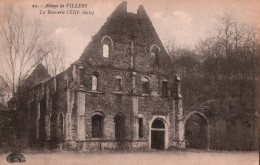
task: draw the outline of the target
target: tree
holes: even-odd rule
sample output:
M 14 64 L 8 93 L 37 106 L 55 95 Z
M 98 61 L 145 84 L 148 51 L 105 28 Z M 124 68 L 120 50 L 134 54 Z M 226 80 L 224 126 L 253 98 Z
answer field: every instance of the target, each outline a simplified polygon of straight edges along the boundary
M 179 49 L 179 47 L 176 43 L 176 39 L 174 36 L 172 39 L 171 39 L 166 40 L 165 38 L 164 43 L 166 50 L 171 58 L 171 59 L 174 58 L 175 51 Z
M 184 109 L 188 110 L 194 106 L 205 105 L 210 107 L 202 112 L 209 118 L 212 128 L 218 134 L 224 131 L 223 138 L 223 145 L 213 143 L 217 149 L 241 149 L 246 150 L 253 149 L 257 143 L 255 139 L 259 134 L 253 130 L 258 130 L 258 122 L 259 116 L 257 116 L 257 102 L 260 96 L 259 89 L 257 90 L 260 84 L 259 80 L 260 74 L 260 47 L 259 32 L 256 27 L 243 24 L 237 20 L 231 14 L 226 14 L 219 18 L 217 26 L 212 31 L 211 36 L 199 42 L 195 50 L 183 49 L 174 49 L 173 53 L 169 52 L 172 58 L 175 71 L 180 74 L 182 83 L 182 90 Z M 221 128 L 213 126 L 215 125 L 222 125 Z M 213 134 L 212 138 L 218 138 Z M 243 141 L 247 138 L 247 142 Z
M 186 99 L 184 98 L 184 102 L 187 106 L 200 104 L 207 99 L 224 99 L 228 97 L 241 98 L 241 104 L 248 103 L 247 105 L 243 105 L 244 108 L 252 107 L 255 103 L 252 103 L 253 98 L 256 98 L 256 86 L 257 78 L 259 78 L 259 62 L 260 56 L 259 52 L 260 48 L 259 35 L 256 28 L 242 23 L 235 19 L 234 15 L 226 14 L 218 18 L 218 23 L 216 27 L 213 31 L 212 35 L 205 39 L 199 42 L 195 50 L 190 50 L 186 48 L 182 49 L 178 48 L 176 50 L 176 45 L 169 42 L 167 44 L 168 52 L 172 58 L 173 66 L 182 78 L 183 94 L 189 97 Z M 197 98 L 191 99 L 193 94 Z M 202 85 L 195 85 L 199 82 Z
M 41 62 L 43 58 L 47 56 L 52 50 L 44 50 L 44 53 L 38 53 L 44 49 L 44 42 L 42 38 L 42 29 L 39 20 L 31 20 L 25 17 L 23 13 L 19 13 L 15 11 L 11 6 L 4 12 L 4 17 L 0 19 L 0 36 L 1 34 L 0 44 L 1 48 L 0 57 L 1 72 L 0 73 L 12 94 L 15 97 L 18 88 L 22 85 L 24 81 L 35 67 L 37 65 Z
M 216 85 L 219 96 L 229 97 L 228 96 L 234 97 L 238 97 L 246 94 L 241 92 L 244 85 L 240 84 L 245 81 L 249 84 L 249 81 L 254 81 L 259 73 L 259 54 L 258 50 L 259 44 L 259 36 L 256 29 L 249 26 L 241 23 L 232 16 L 227 14 L 219 19 L 219 26 L 216 30 L 217 33 L 209 38 L 201 42 L 197 48 L 198 52 L 204 58 L 203 67 L 204 76 L 210 81 L 214 81 Z M 233 91 L 230 91 L 230 86 L 240 86 L 240 89 L 235 95 Z M 252 90 L 254 94 L 255 89 Z
M 65 47 L 63 43 L 64 42 L 56 41 L 50 41 L 48 45 L 49 48 L 46 50 L 52 50 L 52 51 L 48 53 L 48 55 L 44 57 L 43 62 L 43 63 L 48 71 L 48 72 L 51 76 L 55 76 L 59 73 L 63 71 L 65 71 L 65 60 L 67 56 L 67 52 Z M 43 49 L 42 51 L 44 51 Z M 43 53 L 44 55 L 44 52 Z
M 201 70 L 201 66 L 200 57 L 195 52 L 194 50 L 190 50 L 186 48 L 182 48 L 184 49 L 177 49 L 174 54 L 172 58 L 173 63 L 175 70 L 178 75 L 180 75 L 182 84 L 182 91 L 183 99 L 185 106 L 191 107 L 194 106 L 198 106 L 199 102 L 202 97 L 201 83 L 202 83 L 201 73 L 200 68 Z

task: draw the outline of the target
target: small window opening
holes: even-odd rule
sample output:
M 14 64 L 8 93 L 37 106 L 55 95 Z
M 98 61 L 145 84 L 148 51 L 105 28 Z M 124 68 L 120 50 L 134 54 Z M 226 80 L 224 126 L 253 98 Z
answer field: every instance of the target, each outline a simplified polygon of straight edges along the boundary
M 143 132 L 143 118 L 139 118 L 138 122 L 139 126 L 139 138 L 143 138 L 144 137 Z
M 162 83 L 162 97 L 164 98 L 168 98 L 168 82 L 164 81 Z
M 97 91 L 98 89 L 98 76 L 94 74 L 92 74 L 92 91 Z
M 149 82 L 148 78 L 143 78 L 142 81 L 142 93 L 145 94 L 149 94 Z

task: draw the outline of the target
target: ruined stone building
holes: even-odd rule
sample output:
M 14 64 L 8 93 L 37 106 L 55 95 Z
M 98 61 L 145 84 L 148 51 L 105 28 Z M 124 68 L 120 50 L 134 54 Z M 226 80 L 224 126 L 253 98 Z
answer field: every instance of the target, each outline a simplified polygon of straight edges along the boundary
M 127 12 L 127 2 L 122 2 L 108 18 L 97 34 L 93 36 L 92 40 L 85 49 L 80 58 L 66 70 L 54 77 L 50 77 L 43 66 L 40 64 L 29 78 L 31 85 L 26 94 L 25 101 L 26 105 L 22 112 L 24 123 L 28 129 L 29 142 L 33 145 L 38 144 L 42 146 L 53 146 L 53 144 L 62 144 L 62 148 L 70 148 L 84 150 L 113 148 L 142 149 L 166 149 L 170 147 L 185 147 L 184 133 L 185 121 L 194 114 L 199 114 L 200 116 L 205 117 L 201 112 L 192 112 L 185 117 L 182 108 L 182 100 L 180 92 L 180 81 L 174 72 L 171 61 L 154 28 L 143 6 L 139 6 L 136 14 Z M 206 148 L 208 147 L 208 143 L 206 139 Z M 37 81 L 34 81 L 34 77 L 37 77 Z

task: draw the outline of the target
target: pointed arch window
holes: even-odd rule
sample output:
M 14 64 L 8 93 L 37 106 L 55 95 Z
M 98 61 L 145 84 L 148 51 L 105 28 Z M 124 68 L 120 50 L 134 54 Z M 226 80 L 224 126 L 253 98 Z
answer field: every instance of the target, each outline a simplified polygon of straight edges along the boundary
M 109 58 L 111 51 L 112 46 L 113 48 L 113 42 L 111 38 L 112 37 L 106 36 L 104 36 L 101 41 L 102 47 L 102 53 L 104 58 Z

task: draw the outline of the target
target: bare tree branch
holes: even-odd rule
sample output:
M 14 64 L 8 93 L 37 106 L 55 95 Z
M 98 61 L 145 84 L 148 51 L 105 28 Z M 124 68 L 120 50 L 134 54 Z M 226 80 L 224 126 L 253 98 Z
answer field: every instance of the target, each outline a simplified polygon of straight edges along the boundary
M 0 53 L 0 58 L 2 66 L 1 65 L 2 70 L 1 74 L 4 78 L 12 92 L 14 96 L 18 87 L 21 86 L 24 81 L 28 76 L 33 68 L 41 62 L 42 62 L 43 58 L 48 55 L 51 51 L 47 50 L 45 54 L 38 54 L 38 49 L 45 49 L 42 41 L 40 39 L 42 36 L 42 31 L 41 26 L 34 21 L 28 19 L 21 13 L 16 12 L 11 6 L 6 12 L 6 17 L 0 21 L 0 33 L 2 37 L 0 40 L 2 50 Z

